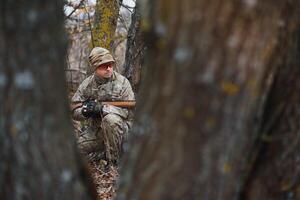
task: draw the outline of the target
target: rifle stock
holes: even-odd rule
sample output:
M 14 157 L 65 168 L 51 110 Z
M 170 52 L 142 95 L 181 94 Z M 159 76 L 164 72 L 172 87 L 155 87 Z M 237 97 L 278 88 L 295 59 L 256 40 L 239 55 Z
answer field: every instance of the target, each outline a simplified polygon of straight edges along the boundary
M 114 101 L 108 102 L 110 101 L 105 101 L 103 102 L 102 103 L 102 104 L 107 105 L 111 105 L 124 108 L 134 108 L 136 104 L 136 102 L 134 101 Z
M 132 100 L 128 101 L 101 101 L 103 102 L 99 101 L 104 105 L 111 105 L 123 108 L 134 108 L 136 104 L 136 102 Z M 74 111 L 74 110 L 83 106 L 84 101 L 81 101 L 77 102 L 71 103 L 71 107 L 70 105 L 72 111 Z

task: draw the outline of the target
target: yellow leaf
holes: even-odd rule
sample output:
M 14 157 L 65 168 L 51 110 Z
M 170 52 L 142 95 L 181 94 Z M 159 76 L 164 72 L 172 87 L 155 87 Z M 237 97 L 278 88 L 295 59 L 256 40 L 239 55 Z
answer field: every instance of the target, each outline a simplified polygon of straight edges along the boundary
M 280 187 L 281 191 L 288 191 L 291 187 L 292 186 L 290 182 L 288 181 L 282 181 L 280 185 L 282 185 Z
M 193 107 L 189 106 L 190 107 L 186 107 L 183 112 L 184 117 L 190 119 L 194 118 L 196 114 L 195 109 Z
M 10 129 L 10 133 L 13 138 L 15 138 L 17 136 L 18 132 L 17 128 L 15 127 L 17 126 L 12 125 Z
M 222 90 L 228 95 L 233 96 L 237 94 L 240 90 L 240 89 L 239 85 L 233 83 L 228 81 L 223 81 L 221 84 Z
M 211 128 L 215 126 L 216 122 L 215 118 L 211 117 L 208 117 L 206 120 L 206 126 L 209 128 Z
M 228 164 L 230 163 L 225 163 L 223 166 L 223 172 L 226 173 L 230 173 L 232 170 L 232 165 Z

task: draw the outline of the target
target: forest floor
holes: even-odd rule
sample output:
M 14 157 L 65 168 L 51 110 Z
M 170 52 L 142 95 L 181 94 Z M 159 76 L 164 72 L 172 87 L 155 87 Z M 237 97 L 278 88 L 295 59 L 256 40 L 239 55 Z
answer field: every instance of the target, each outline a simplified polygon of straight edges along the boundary
M 87 154 L 86 157 L 89 162 L 89 164 L 88 164 L 90 172 L 92 173 L 92 177 L 98 193 L 99 199 L 104 200 L 111 200 L 115 199 L 116 195 L 116 182 L 119 176 L 118 170 L 115 166 L 110 166 L 109 169 L 104 169 L 105 163 L 103 163 L 107 161 L 101 160 L 97 160 L 96 162 L 93 158 L 92 160 Z M 72 120 L 75 135 L 77 138 L 80 134 L 80 122 L 78 121 Z M 70 100 L 73 94 L 72 92 L 69 96 Z
M 111 200 L 115 199 L 116 195 L 116 182 L 119 176 L 119 175 L 117 167 L 113 166 L 106 167 L 107 163 L 107 161 L 100 159 L 101 160 L 92 158 L 91 156 L 86 154 L 82 154 L 85 158 L 86 162 L 88 162 L 88 166 L 89 170 L 91 173 L 94 184 L 95 184 L 99 199 L 104 200 Z
M 115 199 L 116 195 L 116 182 L 119 176 L 118 169 L 111 165 L 107 172 L 103 169 L 103 162 L 102 164 L 101 161 L 96 162 L 91 162 L 90 165 L 90 169 L 92 173 L 92 177 L 96 186 L 97 192 L 101 200 L 111 200 Z

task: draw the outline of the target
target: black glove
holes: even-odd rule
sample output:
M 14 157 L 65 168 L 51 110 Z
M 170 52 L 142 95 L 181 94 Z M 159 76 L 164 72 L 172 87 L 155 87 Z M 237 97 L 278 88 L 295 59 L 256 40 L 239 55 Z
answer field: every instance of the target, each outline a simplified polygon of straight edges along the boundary
M 89 100 L 85 102 L 84 101 L 82 108 L 82 115 L 87 118 L 101 118 L 102 114 L 102 106 L 103 108 L 102 104 L 98 103 L 93 100 Z

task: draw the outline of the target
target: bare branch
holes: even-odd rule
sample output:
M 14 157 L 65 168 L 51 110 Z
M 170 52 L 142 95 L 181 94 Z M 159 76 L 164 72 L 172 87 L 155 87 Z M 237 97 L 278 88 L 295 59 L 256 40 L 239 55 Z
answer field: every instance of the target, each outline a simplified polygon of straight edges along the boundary
M 80 2 L 73 10 L 65 19 L 66 19 L 70 18 L 75 11 L 81 7 L 85 0 L 81 0 Z
M 121 6 L 128 10 L 132 15 L 133 11 L 131 11 L 135 8 L 133 7 L 131 7 L 127 5 L 123 4 Z
M 92 29 L 91 18 L 89 13 L 87 9 L 85 4 L 84 3 L 84 8 L 88 16 L 89 27 L 90 29 L 91 40 L 93 48 L 95 47 L 94 42 L 93 32 Z

